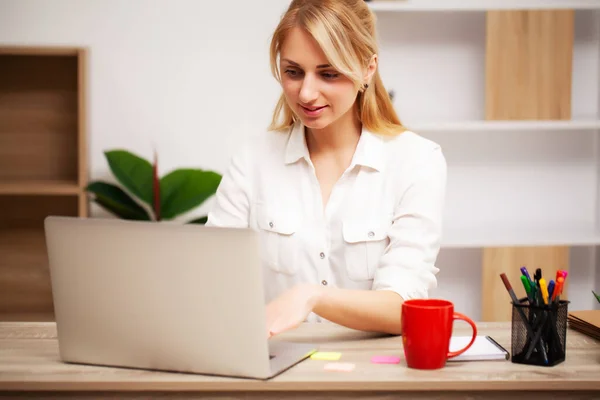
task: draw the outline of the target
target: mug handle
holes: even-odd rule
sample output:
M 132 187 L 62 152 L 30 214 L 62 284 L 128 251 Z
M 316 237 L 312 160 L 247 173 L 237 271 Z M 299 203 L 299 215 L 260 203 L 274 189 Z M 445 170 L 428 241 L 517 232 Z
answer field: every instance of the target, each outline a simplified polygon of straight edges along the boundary
M 461 354 L 470 348 L 474 342 L 476 338 L 477 334 L 477 329 L 475 323 L 468 317 L 462 314 L 455 312 L 453 316 L 453 320 L 460 319 L 458 320 L 463 320 L 470 324 L 473 330 L 472 337 L 472 338 L 469 344 L 467 345 L 462 349 L 448 353 L 447 357 L 450 358 L 455 357 Z

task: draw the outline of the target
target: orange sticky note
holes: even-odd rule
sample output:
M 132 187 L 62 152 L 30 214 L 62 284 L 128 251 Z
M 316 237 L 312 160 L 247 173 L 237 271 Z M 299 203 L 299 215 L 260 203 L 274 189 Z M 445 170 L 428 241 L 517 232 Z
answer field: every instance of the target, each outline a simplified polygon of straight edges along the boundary
M 324 367 L 325 370 L 332 371 L 349 372 L 355 369 L 355 364 L 351 363 L 326 363 Z

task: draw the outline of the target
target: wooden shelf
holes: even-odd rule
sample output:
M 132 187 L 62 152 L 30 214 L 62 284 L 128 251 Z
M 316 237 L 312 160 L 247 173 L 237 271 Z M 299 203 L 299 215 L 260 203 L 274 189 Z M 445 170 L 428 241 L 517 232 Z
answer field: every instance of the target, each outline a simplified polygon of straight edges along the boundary
M 63 46 L 2 46 L 0 49 L 0 55 L 25 55 L 30 56 L 34 55 L 37 56 L 41 55 L 52 56 L 77 56 L 81 51 L 80 49 L 71 47 Z
M 500 121 L 496 120 L 478 121 L 452 122 L 424 123 L 406 124 L 407 128 L 417 133 L 424 132 L 504 132 L 512 131 L 523 132 L 554 131 L 591 131 L 600 130 L 600 120 L 595 120 L 591 119 L 589 120 L 520 120 Z
M 488 227 L 490 228 L 471 228 L 459 229 L 449 228 L 445 229 L 442 240 L 442 248 L 472 248 L 495 247 L 526 246 L 591 246 L 600 245 L 600 232 L 588 227 L 548 227 L 544 229 L 538 229 L 506 228 Z
M 51 287 L 48 266 L 44 227 L 44 219 L 49 215 L 58 215 L 77 216 L 79 212 L 78 207 L 78 198 L 74 196 L 0 196 L 0 318 L 13 314 L 18 315 L 18 319 L 27 318 L 26 314 L 48 314 L 53 312 Z
M 0 47 L 0 320 L 51 320 L 54 316 L 43 221 L 49 215 L 83 216 L 88 216 L 88 202 L 85 188 L 87 184 L 86 110 L 86 49 L 66 47 L 13 47 Z
M 596 0 L 378 0 L 369 2 L 369 7 L 376 12 L 394 12 L 417 11 L 479 11 L 502 10 L 536 10 L 581 9 L 600 9 L 600 2 Z
M 29 182 L 0 182 L 0 195 L 78 195 L 82 192 L 79 186 L 76 182 L 62 181 L 33 181 Z

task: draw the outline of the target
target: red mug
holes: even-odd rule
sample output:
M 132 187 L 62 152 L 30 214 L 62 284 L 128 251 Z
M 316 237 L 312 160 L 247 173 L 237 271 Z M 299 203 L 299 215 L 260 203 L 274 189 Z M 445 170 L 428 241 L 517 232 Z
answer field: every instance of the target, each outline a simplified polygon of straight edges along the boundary
M 477 329 L 475 323 L 469 318 L 462 314 L 454 312 L 454 305 L 450 301 L 434 299 L 413 299 L 403 302 L 401 314 L 403 348 L 408 368 L 423 369 L 438 369 L 444 367 L 448 358 L 456 357 L 469 349 L 474 342 L 477 335 Z M 453 326 L 454 319 L 463 320 L 470 324 L 473 330 L 471 342 L 465 347 L 457 351 L 450 352 L 449 347 Z

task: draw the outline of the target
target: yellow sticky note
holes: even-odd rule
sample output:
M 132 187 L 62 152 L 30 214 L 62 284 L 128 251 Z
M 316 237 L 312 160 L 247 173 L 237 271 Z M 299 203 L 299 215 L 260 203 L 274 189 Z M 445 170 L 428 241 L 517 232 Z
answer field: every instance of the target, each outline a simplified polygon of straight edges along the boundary
M 341 356 L 341 353 L 337 352 L 316 352 L 311 355 L 311 359 L 315 360 L 319 360 L 334 361 L 339 360 Z

